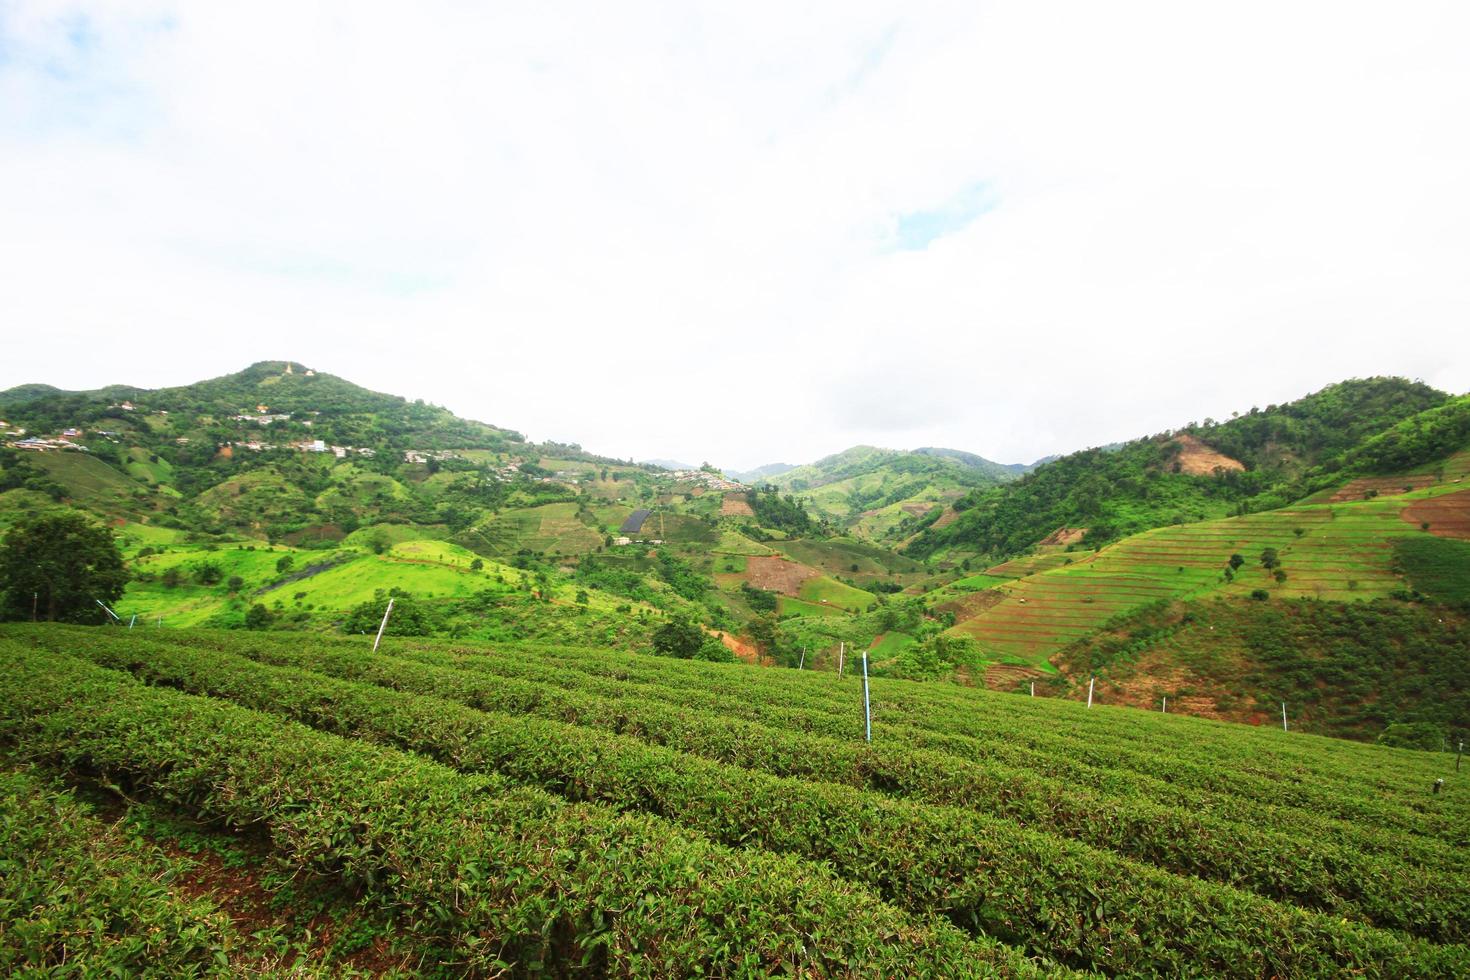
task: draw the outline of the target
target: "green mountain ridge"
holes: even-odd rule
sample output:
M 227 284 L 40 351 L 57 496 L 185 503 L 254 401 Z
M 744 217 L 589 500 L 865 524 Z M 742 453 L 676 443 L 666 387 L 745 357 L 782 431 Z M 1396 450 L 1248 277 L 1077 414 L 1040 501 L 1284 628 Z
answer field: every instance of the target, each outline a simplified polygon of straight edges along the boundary
M 1162 671 L 1193 671 L 1194 711 L 1249 722 L 1271 696 L 1274 673 L 1304 678 L 1292 698 L 1337 668 L 1261 658 L 1256 644 L 1223 645 L 1214 660 L 1158 641 L 1178 621 L 1201 622 L 1200 601 L 1226 602 L 1232 631 L 1335 630 L 1335 622 L 1366 623 L 1367 634 L 1405 623 L 1460 622 L 1462 553 L 1432 543 L 1457 532 L 1470 402 L 1398 378 L 1348 381 L 1289 403 L 1023 467 L 934 446 L 907 451 L 861 446 L 733 488 L 715 472 L 683 473 L 603 458 L 574 445 L 529 443 L 514 430 L 464 419 L 435 406 L 370 391 L 296 362 L 272 361 L 193 385 L 151 390 L 118 385 L 83 393 L 27 384 L 0 394 L 7 443 L 43 436 L 42 451 L 0 447 L 0 528 L 59 507 L 80 508 L 117 528 L 133 577 L 117 611 L 155 625 L 241 628 L 250 613 L 273 629 L 355 630 L 376 621 L 391 593 L 404 618 L 397 628 L 468 638 L 564 641 L 648 651 L 662 623 L 685 617 L 723 635 L 732 652 L 757 663 L 835 669 L 839 650 L 871 649 L 875 675 L 949 680 L 1010 690 L 1037 680 L 1043 693 L 1073 698 L 1086 672 L 1101 673 L 1105 696 L 1144 707 L 1154 695 L 1189 700 L 1184 687 L 1158 681 Z M 1366 739 L 1395 723 L 1465 724 L 1452 693 L 1464 685 L 1457 662 L 1426 636 L 1439 693 L 1418 690 L 1400 647 L 1377 640 L 1354 653 L 1355 694 L 1319 694 L 1320 730 Z M 1277 603 L 1318 602 L 1328 612 L 1280 620 Z M 1284 580 L 1257 562 L 1264 548 L 1279 551 Z M 1192 628 L 1190 650 L 1208 649 L 1216 634 Z M 1231 551 L 1245 555 L 1246 569 L 1226 574 Z M 1400 541 L 1423 538 L 1393 561 Z M 1392 615 L 1406 604 L 1423 615 Z

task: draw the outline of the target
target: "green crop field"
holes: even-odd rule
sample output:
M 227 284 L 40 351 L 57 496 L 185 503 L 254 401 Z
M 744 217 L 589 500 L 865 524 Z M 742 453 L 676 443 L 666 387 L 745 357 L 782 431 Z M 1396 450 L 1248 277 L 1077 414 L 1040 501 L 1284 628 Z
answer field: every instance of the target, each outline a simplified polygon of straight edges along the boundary
M 472 550 L 499 557 L 512 555 L 523 549 L 548 554 L 574 555 L 593 551 L 602 544 L 602 534 L 577 519 L 577 505 L 572 503 L 554 503 L 536 507 L 507 511 L 459 535 L 456 542 Z
M 366 947 L 409 972 L 434 975 L 1039 976 L 1078 970 L 1110 975 L 1447 977 L 1470 972 L 1470 862 L 1465 855 L 1470 798 L 1449 754 L 1414 752 L 1131 710 L 884 679 L 872 680 L 873 743 L 864 743 L 861 681 L 823 671 L 764 670 L 541 644 L 478 646 L 393 638 L 375 655 L 367 639 L 219 632 L 12 625 L 0 628 L 0 761 L 0 901 L 7 912 L 0 962 L 10 974 L 62 962 L 83 973 L 284 971 L 284 944 L 307 971 L 345 972 Z M 302 918 L 351 910 L 361 942 L 308 943 L 298 931 Z M 205 862 L 217 880 L 232 866 L 235 889 L 198 889 L 181 843 L 233 858 Z M 89 800 L 129 830 L 123 846 L 110 846 Z M 231 929 L 240 891 L 257 896 L 249 929 Z
M 852 612 L 860 611 L 867 608 L 876 598 L 873 594 L 853 587 L 825 576 L 819 576 L 802 582 L 798 594 L 799 598 L 809 603 L 828 605 Z
M 1398 538 L 1428 536 L 1400 516 L 1405 507 L 1455 491 L 1454 483 L 1427 486 L 1408 493 L 1335 503 L 1306 504 L 1239 517 L 1165 527 L 1135 535 L 1101 550 L 1016 560 L 988 571 L 987 576 L 1020 575 L 998 587 L 1007 598 L 954 626 L 955 632 L 973 637 L 991 655 L 1009 655 L 1040 666 L 1069 643 L 1089 635 L 1112 618 L 1161 599 L 1197 598 L 1211 594 L 1245 597 L 1259 590 L 1276 599 L 1311 598 L 1348 601 L 1380 598 L 1404 587 L 1393 544 Z M 1260 560 L 1266 548 L 1277 550 L 1282 578 Z M 1245 563 L 1229 578 L 1223 574 L 1232 554 L 1240 554 Z
M 831 605 L 807 601 L 802 599 L 783 595 L 778 597 L 778 612 L 782 617 L 789 616 L 846 616 L 846 611 L 840 607 Z

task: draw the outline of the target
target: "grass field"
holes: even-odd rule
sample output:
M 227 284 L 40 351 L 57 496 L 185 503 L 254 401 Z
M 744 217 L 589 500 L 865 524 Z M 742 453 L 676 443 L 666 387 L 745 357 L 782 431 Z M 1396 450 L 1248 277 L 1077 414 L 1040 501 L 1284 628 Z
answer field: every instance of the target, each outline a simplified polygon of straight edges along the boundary
M 153 510 L 153 492 L 107 464 L 87 453 L 71 451 L 32 453 L 26 459 L 64 488 L 68 496 L 85 507 L 109 515 L 138 513 Z
M 778 597 L 778 614 L 783 617 L 788 616 L 843 616 L 848 613 L 841 607 L 808 601 L 798 598 L 783 595 Z
M 872 744 L 863 741 L 862 684 L 850 676 L 671 660 L 552 645 L 391 641 L 375 655 L 368 640 L 264 634 L 12 626 L 0 627 L 0 736 L 5 744 L 0 898 L 24 895 L 25 926 L 0 935 L 0 964 L 9 975 L 44 970 L 62 961 L 81 974 L 128 975 L 147 954 L 162 970 L 200 960 L 232 973 L 261 972 L 250 934 L 282 935 L 323 908 L 382 913 L 351 928 L 364 939 L 313 948 L 303 966 L 340 974 L 365 947 L 420 974 L 1027 977 L 1086 971 L 1107 975 L 1448 977 L 1470 973 L 1470 794 L 1451 757 L 1118 708 L 874 678 Z M 239 877 L 262 901 L 239 937 L 165 863 L 202 837 L 216 854 L 242 854 Z M 110 860 L 80 800 L 97 799 L 139 835 L 139 859 Z M 146 914 L 113 914 L 140 883 L 150 879 Z M 235 888 L 202 893 L 211 902 L 228 902 Z
M 593 551 L 603 544 L 603 537 L 596 530 L 577 519 L 577 505 L 573 503 L 554 503 L 535 507 L 506 511 L 456 537 L 457 543 L 472 550 L 494 556 L 510 556 L 523 549 L 553 555 L 577 555 Z
M 809 603 L 829 605 L 851 612 L 857 612 L 865 609 L 877 599 L 873 594 L 847 585 L 826 576 L 820 576 L 808 579 L 801 584 L 798 594 L 799 598 Z

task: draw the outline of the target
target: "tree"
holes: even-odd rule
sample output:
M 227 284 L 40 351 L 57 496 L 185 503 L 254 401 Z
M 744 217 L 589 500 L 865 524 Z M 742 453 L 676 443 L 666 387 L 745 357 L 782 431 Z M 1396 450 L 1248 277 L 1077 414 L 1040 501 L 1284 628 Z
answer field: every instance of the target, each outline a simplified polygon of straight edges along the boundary
M 247 612 L 244 618 L 244 625 L 247 630 L 264 630 L 270 627 L 274 619 L 273 615 L 265 605 L 256 602 Z
M 1229 564 L 1232 569 L 1239 569 L 1243 565 L 1245 560 L 1242 555 L 1235 553 L 1230 556 Z
M 244 580 L 240 575 L 235 575 L 228 578 L 227 587 L 231 593 L 237 592 L 245 585 Z
M 691 659 L 699 652 L 704 642 L 705 634 L 698 624 L 686 618 L 675 616 L 653 633 L 652 644 L 656 653 L 681 659 Z
M 15 524 L 0 542 L 0 619 L 30 619 L 34 608 L 38 619 L 76 623 L 101 623 L 108 617 L 96 601 L 112 604 L 122 596 L 128 576 L 111 529 L 93 524 L 78 513 L 43 514 Z
M 282 556 L 276 563 L 276 569 L 278 573 L 286 573 L 291 569 L 294 563 L 293 556 L 288 554 Z
M 483 559 L 477 557 L 470 562 L 470 570 L 478 572 L 484 569 L 484 563 Z

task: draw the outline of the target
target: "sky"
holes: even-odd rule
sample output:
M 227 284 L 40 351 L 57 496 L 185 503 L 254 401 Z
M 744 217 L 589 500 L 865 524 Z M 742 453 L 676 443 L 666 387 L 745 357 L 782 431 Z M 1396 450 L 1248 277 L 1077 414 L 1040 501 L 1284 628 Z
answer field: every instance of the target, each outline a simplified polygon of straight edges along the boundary
M 70 388 L 179 385 L 284 358 L 481 420 L 620 458 L 666 458 L 743 469 L 774 461 L 802 463 L 856 444 L 952 447 L 1015 463 L 1286 401 L 1347 377 L 1398 374 L 1462 394 L 1470 383 L 1470 3 L 1453 2 L 1009 3 L 846 0 L 830 3 L 328 3 L 0 2 L 0 388 L 34 381 Z

